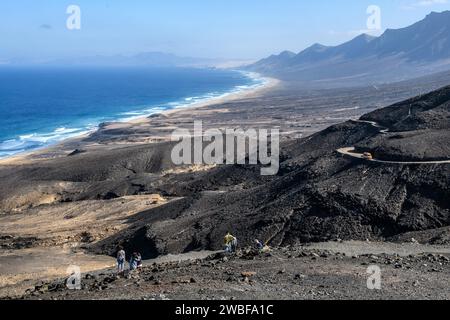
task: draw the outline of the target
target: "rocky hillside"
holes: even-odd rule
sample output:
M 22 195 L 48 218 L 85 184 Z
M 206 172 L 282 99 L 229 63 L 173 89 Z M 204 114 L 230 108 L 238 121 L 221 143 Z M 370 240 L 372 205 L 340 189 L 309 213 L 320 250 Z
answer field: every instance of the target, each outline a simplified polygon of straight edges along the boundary
M 358 143 L 359 148 L 374 153 L 379 159 L 399 161 L 416 161 L 445 160 L 450 159 L 450 121 L 450 86 L 435 92 L 399 103 L 387 108 L 375 111 L 362 117 L 363 120 L 370 121 L 374 121 L 389 129 L 388 133 L 368 138 Z
M 278 175 L 271 177 L 261 177 L 259 166 L 221 166 L 201 168 L 174 167 L 170 159 L 171 143 L 138 144 L 95 149 L 58 158 L 14 166 L 1 166 L 0 171 L 0 209 L 4 214 L 1 221 L 15 224 L 19 221 L 47 211 L 63 220 L 70 232 L 70 223 L 98 213 L 100 219 L 107 217 L 107 208 L 113 206 L 120 228 L 105 227 L 103 231 L 87 230 L 98 234 L 93 241 L 89 234 L 82 234 L 82 246 L 92 252 L 113 254 L 118 244 L 123 244 L 128 251 L 139 250 L 145 259 L 168 253 L 179 253 L 201 249 L 215 250 L 222 247 L 223 235 L 229 230 L 236 234 L 241 244 L 249 245 L 256 237 L 276 246 L 337 239 L 401 239 L 414 237 L 422 242 L 437 244 L 448 243 L 450 231 L 450 164 L 420 164 L 378 163 L 341 155 L 337 148 L 351 147 L 372 152 L 378 157 L 402 161 L 410 160 L 448 159 L 448 147 L 450 87 L 439 90 L 365 115 L 361 121 L 350 121 L 330 127 L 307 138 L 288 140 L 281 145 L 281 166 Z M 159 195 L 167 200 L 156 206 L 150 204 L 148 194 Z M 121 215 L 119 209 L 128 205 L 129 214 Z M 50 237 L 48 226 L 44 227 L 41 231 Z M 57 245 L 68 240 L 53 239 Z M 384 134 L 380 132 L 380 126 L 389 130 Z M 138 197 L 131 199 L 122 198 L 130 195 Z M 84 230 L 75 229 L 74 234 Z
M 234 232 L 242 243 L 249 243 L 255 238 L 263 239 L 274 245 L 280 246 L 305 242 L 338 239 L 389 239 L 408 233 L 420 232 L 425 242 L 440 243 L 447 241 L 450 222 L 450 164 L 423 164 L 415 165 L 375 163 L 343 156 L 336 152 L 336 148 L 358 145 L 368 148 L 375 144 L 385 152 L 395 151 L 392 157 L 418 158 L 418 149 L 428 144 L 425 154 L 428 159 L 440 159 L 448 155 L 449 87 L 366 115 L 364 119 L 378 121 L 393 131 L 388 134 L 380 134 L 379 129 L 368 123 L 358 122 L 348 122 L 331 127 L 306 139 L 293 141 L 282 146 L 283 158 L 280 174 L 276 177 L 261 179 L 258 168 L 226 166 L 193 175 L 187 174 L 175 184 L 169 182 L 158 187 L 166 193 L 184 197 L 165 206 L 143 212 L 129 229 L 97 244 L 93 249 L 100 252 L 112 252 L 119 242 L 130 248 L 144 249 L 147 256 L 200 249 L 217 249 L 221 247 L 223 234 L 228 230 Z M 404 148 L 404 153 L 394 150 L 392 140 Z M 425 230 L 443 228 L 440 233 L 429 232 Z

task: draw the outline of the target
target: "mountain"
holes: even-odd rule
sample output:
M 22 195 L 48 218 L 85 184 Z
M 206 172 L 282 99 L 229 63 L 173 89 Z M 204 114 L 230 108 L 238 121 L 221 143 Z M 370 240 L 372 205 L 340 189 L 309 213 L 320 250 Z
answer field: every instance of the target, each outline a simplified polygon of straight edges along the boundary
M 282 66 L 284 61 L 288 61 L 296 56 L 296 54 L 290 51 L 285 51 L 277 55 L 273 55 L 254 64 L 253 66 L 257 66 L 275 68 L 281 66 Z
M 375 37 L 365 34 L 360 35 L 352 40 L 337 46 L 325 46 L 317 43 L 297 54 L 286 52 L 258 61 L 245 69 L 287 80 L 306 81 L 314 81 L 318 83 L 342 81 L 351 84 L 360 84 L 366 82 L 393 82 L 432 73 L 450 67 L 450 10 L 440 13 L 431 13 L 425 19 L 405 28 L 395 30 L 391 29 L 386 30 L 380 37 Z

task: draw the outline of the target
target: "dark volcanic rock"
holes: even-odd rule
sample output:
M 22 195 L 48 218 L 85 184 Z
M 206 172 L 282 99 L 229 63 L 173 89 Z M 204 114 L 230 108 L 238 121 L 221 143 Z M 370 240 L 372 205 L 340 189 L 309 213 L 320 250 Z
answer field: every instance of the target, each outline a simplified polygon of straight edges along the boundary
M 281 146 L 285 156 L 279 175 L 263 180 L 255 177 L 253 168 L 226 166 L 210 171 L 172 187 L 172 192 L 180 192 L 186 197 L 174 204 L 150 210 L 137 217 L 136 224 L 145 225 L 147 246 L 156 253 L 171 252 L 182 252 L 199 249 L 217 249 L 221 247 L 223 235 L 230 229 L 236 234 L 241 244 L 251 244 L 255 238 L 262 239 L 273 245 L 286 245 L 300 242 L 342 239 L 382 239 L 395 237 L 405 233 L 446 227 L 450 224 L 450 164 L 423 165 L 380 164 L 339 156 L 335 150 L 341 147 L 361 144 L 369 145 L 367 141 L 383 141 L 389 137 L 379 133 L 380 129 L 366 123 L 348 122 L 324 130 L 307 139 L 294 141 Z M 414 100 L 416 104 L 428 107 L 416 108 L 417 118 L 422 111 L 430 113 L 434 105 L 437 111 L 425 122 L 434 130 L 427 136 L 441 146 L 446 143 L 448 118 L 448 87 L 436 92 Z M 210 187 L 209 182 L 218 177 L 232 176 L 236 170 L 246 177 L 247 188 L 223 193 L 204 194 L 200 192 Z M 389 107 L 363 117 L 371 121 L 380 121 L 383 125 L 393 127 L 402 119 L 402 112 L 396 112 L 396 116 L 391 119 L 390 114 L 396 107 Z M 403 124 L 402 130 L 408 129 L 407 134 L 401 132 L 411 145 L 422 146 L 423 127 L 412 125 L 409 129 Z M 142 230 L 135 229 L 126 236 L 108 239 L 104 242 L 118 244 L 122 238 L 137 244 L 141 243 Z M 412 154 L 407 155 L 399 151 L 406 159 L 414 158 Z M 427 152 L 440 152 L 442 148 L 436 148 Z M 259 183 L 254 184 L 247 182 L 253 178 Z M 156 237 L 159 244 L 155 248 L 154 241 Z M 428 157 L 439 158 L 437 153 Z M 407 102 L 396 105 L 401 108 Z M 440 239 L 446 238 L 440 233 Z M 403 108 L 407 116 L 409 112 Z
M 362 117 L 363 120 L 370 121 L 374 121 L 384 126 L 390 130 L 387 134 L 376 135 L 363 140 L 357 144 L 358 149 L 365 151 L 371 151 L 376 158 L 384 160 L 403 161 L 434 161 L 446 160 L 450 159 L 450 118 L 450 86 L 426 95 L 413 98 L 383 109 L 377 110 Z
M 0 201 L 9 199 L 11 191 L 17 193 L 19 181 L 30 186 L 57 181 L 73 182 L 77 189 L 70 193 L 66 191 L 63 195 L 66 200 L 109 199 L 131 194 L 156 193 L 172 198 L 168 203 L 133 215 L 124 222 L 127 228 L 101 241 L 86 246 L 94 252 L 114 254 L 118 245 L 122 243 L 128 252 L 140 251 L 145 259 L 168 253 L 177 253 L 205 249 L 221 249 L 225 232 L 230 231 L 237 235 L 240 245 L 252 245 L 255 238 L 266 241 L 273 246 L 295 244 L 299 242 L 345 239 L 379 239 L 399 237 L 403 234 L 441 228 L 442 232 L 434 237 L 420 237 L 438 243 L 447 241 L 450 222 L 450 164 L 425 164 L 417 165 L 377 163 L 344 156 L 336 152 L 338 148 L 354 146 L 371 151 L 378 157 L 400 159 L 445 159 L 448 148 L 450 86 L 437 91 L 366 115 L 362 119 L 377 122 L 391 131 L 382 135 L 379 128 L 368 123 L 350 121 L 330 127 L 307 138 L 285 142 L 281 146 L 282 156 L 278 176 L 260 177 L 258 166 L 220 166 L 200 172 L 188 171 L 177 174 L 164 174 L 174 168 L 170 158 L 171 144 L 166 143 L 134 146 L 90 152 L 23 167 L 12 173 L 6 168 L 0 171 L 0 176 L 5 182 L 0 194 Z
M 375 121 L 391 129 L 391 131 L 407 131 L 429 129 L 450 129 L 450 120 L 449 122 L 450 111 L 449 106 L 450 102 L 450 85 L 439 90 L 420 96 L 415 97 L 388 107 L 376 110 L 360 118 L 363 120 Z
M 40 240 L 34 237 L 17 237 L 9 235 L 0 235 L 0 248 L 5 249 L 21 249 L 30 248 L 34 246 Z

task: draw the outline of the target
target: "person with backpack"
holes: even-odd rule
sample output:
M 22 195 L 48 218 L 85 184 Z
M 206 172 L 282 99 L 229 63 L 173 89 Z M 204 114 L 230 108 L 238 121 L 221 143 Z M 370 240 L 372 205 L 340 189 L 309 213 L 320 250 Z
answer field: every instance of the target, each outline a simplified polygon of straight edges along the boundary
M 142 267 L 142 257 L 140 253 L 138 252 L 136 255 L 135 259 L 136 263 L 136 265 L 138 269 Z
M 125 252 L 122 246 L 120 246 L 118 247 L 117 260 L 117 270 L 119 274 L 124 272 L 125 266 L 126 253 Z
M 137 253 L 135 251 L 131 256 L 129 263 L 130 272 L 131 271 L 135 271 L 133 270 L 137 269 L 137 261 L 135 260 L 136 256 Z
M 136 252 L 134 252 L 131 258 L 129 263 L 130 265 L 130 271 L 133 271 L 141 267 L 142 265 L 142 258 L 140 253 Z
M 263 241 L 262 243 L 261 241 L 257 239 L 253 240 L 255 241 L 255 247 L 258 251 L 262 251 L 264 247 Z
M 236 251 L 237 247 L 237 238 L 230 234 L 232 233 L 228 232 L 227 233 L 225 237 L 224 236 L 225 251 L 229 253 L 233 253 Z

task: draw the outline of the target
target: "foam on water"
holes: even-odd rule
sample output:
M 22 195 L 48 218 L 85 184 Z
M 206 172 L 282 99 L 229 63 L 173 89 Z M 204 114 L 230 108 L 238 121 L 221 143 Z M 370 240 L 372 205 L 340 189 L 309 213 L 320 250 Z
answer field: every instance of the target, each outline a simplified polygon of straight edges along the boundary
M 46 133 L 36 133 L 24 135 L 20 135 L 17 139 L 12 139 L 0 142 L 0 158 L 2 158 L 13 155 L 23 152 L 36 149 L 47 146 L 54 143 L 73 137 L 89 133 L 93 129 L 89 130 L 88 128 L 68 128 L 62 127 L 54 130 L 54 131 Z
M 121 122 L 126 122 L 160 113 L 167 110 L 185 108 L 191 107 L 201 103 L 208 103 L 217 99 L 221 99 L 231 95 L 253 90 L 266 85 L 268 80 L 266 78 L 262 78 L 259 74 L 251 72 L 237 71 L 245 77 L 251 80 L 252 84 L 248 85 L 239 85 L 226 92 L 211 92 L 201 96 L 197 96 L 187 97 L 181 100 L 169 102 L 160 106 L 154 106 L 149 108 L 121 113 L 119 116 L 126 116 L 124 117 L 120 117 L 114 120 Z

